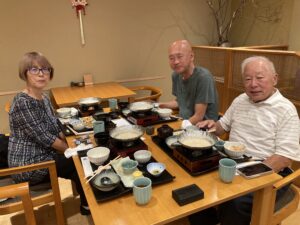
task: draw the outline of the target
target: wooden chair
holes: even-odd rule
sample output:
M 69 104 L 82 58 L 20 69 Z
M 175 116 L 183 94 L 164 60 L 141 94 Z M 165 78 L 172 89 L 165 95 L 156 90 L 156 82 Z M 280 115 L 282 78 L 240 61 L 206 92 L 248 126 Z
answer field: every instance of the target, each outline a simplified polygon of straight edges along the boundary
M 300 177 L 300 169 L 297 169 L 295 172 L 285 177 L 273 185 L 272 196 L 272 201 L 270 205 L 270 207 L 274 209 L 274 213 L 270 215 L 270 220 L 269 220 L 271 225 L 276 225 L 281 224 L 281 222 L 293 213 L 298 209 L 299 201 L 299 190 L 293 182 L 294 181 L 298 178 Z M 289 183 L 291 183 L 290 187 L 289 189 L 281 199 L 275 203 L 276 195 L 276 191 Z
M 135 86 L 133 87 L 127 87 L 131 90 L 137 93 L 137 95 L 140 95 L 140 97 L 131 97 L 131 100 L 128 102 L 135 102 L 148 100 L 157 102 L 162 94 L 162 91 L 158 88 L 151 86 Z M 145 97 L 145 93 L 147 94 Z M 150 91 L 150 95 L 149 93 Z
M 7 113 L 10 111 L 11 103 L 9 102 L 7 102 L 6 101 L 5 106 L 4 108 Z
M 31 199 L 34 207 L 42 205 L 47 203 L 54 202 L 55 210 L 56 214 L 57 224 L 61 225 L 65 225 L 65 221 L 63 213 L 63 209 L 62 207 L 60 194 L 58 181 L 55 163 L 55 161 L 51 160 L 53 161 L 48 161 L 24 166 L 4 169 L 0 169 L 0 177 L 6 177 L 11 175 L 29 171 L 37 170 L 42 169 L 48 169 L 49 171 L 51 185 L 51 190 L 46 191 L 42 191 L 39 189 L 44 189 L 45 185 L 42 187 L 38 185 L 30 187 Z M 10 199 L 1 203 L 0 204 L 0 214 L 7 214 L 15 212 L 22 210 L 22 202 L 17 199 Z M 4 188 L 8 187 L 7 184 Z M 10 179 L 9 177 L 5 179 Z
M 25 215 L 26 221 L 28 225 L 36 225 L 36 222 L 33 209 L 33 205 L 31 199 L 29 191 L 29 186 L 27 182 L 22 183 L 5 186 L 6 187 L 0 187 L 0 198 L 9 198 L 20 197 L 22 202 Z

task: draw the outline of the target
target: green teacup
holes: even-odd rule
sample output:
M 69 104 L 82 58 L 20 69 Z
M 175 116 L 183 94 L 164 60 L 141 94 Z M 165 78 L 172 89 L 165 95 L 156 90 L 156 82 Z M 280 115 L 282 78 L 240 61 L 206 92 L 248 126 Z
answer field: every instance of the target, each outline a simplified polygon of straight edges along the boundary
M 219 160 L 219 176 L 222 181 L 226 183 L 231 183 L 233 181 L 236 171 L 236 167 L 237 163 L 233 160 L 231 159 L 226 158 Z
M 144 205 L 148 203 L 150 201 L 152 193 L 152 182 L 149 178 L 145 177 L 141 177 L 136 179 L 135 179 L 133 183 L 133 193 L 136 203 L 140 205 Z

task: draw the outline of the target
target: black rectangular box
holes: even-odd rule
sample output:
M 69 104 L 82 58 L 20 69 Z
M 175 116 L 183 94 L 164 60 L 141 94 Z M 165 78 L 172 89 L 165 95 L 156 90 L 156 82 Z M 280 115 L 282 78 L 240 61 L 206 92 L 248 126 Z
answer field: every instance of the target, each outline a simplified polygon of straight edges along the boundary
M 181 206 L 192 202 L 198 200 L 203 199 L 204 197 L 204 193 L 196 184 L 192 184 L 172 191 L 172 196 L 175 201 Z

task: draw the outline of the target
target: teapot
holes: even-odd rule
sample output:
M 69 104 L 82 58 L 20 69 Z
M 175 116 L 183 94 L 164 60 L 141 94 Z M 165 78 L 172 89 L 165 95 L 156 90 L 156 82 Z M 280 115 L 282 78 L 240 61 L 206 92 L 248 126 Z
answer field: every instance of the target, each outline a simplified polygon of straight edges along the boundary
M 159 128 L 157 129 L 158 137 L 162 139 L 164 139 L 168 138 L 168 137 L 173 135 L 173 130 L 174 132 L 173 128 L 172 128 L 166 124 L 163 125 Z

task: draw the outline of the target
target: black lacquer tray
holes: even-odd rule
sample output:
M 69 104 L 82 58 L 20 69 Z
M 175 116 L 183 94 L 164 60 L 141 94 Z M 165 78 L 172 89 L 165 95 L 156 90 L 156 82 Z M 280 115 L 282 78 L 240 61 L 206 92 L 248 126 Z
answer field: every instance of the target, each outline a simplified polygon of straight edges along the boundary
M 122 182 L 120 182 L 119 186 L 112 190 L 113 191 L 104 192 L 97 189 L 91 185 L 94 194 L 97 201 L 98 202 L 103 202 L 118 198 L 119 197 L 131 192 L 133 188 L 128 188 L 124 186 Z M 152 182 L 152 186 L 154 186 L 170 182 L 174 180 L 175 176 L 171 175 L 166 169 L 159 177 L 155 177 L 148 173 L 146 169 L 146 165 L 151 162 L 156 162 L 155 158 L 151 157 L 150 161 L 148 163 L 140 165 L 139 163 L 138 168 L 141 172 L 142 171 L 144 176 L 150 178 Z M 83 150 L 85 151 L 79 151 L 78 154 L 79 157 L 83 157 L 86 156 L 87 150 Z M 92 169 L 95 170 L 99 167 L 97 166 L 92 163 L 91 162 Z M 103 164 L 105 164 L 110 160 L 110 158 L 108 161 Z
M 237 158 L 233 158 L 231 157 L 227 154 L 226 153 L 224 150 L 223 148 L 223 150 L 219 150 L 220 154 L 225 158 L 229 158 L 235 161 L 237 162 L 235 163 L 241 163 L 249 161 L 252 159 L 252 156 L 242 155 L 242 157 Z
M 213 167 L 213 168 L 202 171 L 194 172 L 191 171 L 184 165 L 175 157 L 174 158 L 173 150 L 166 144 L 164 140 L 161 139 L 157 136 L 152 136 L 152 141 L 158 146 L 171 158 L 187 172 L 192 176 L 196 176 L 209 172 L 218 168 L 217 166 Z M 246 162 L 250 160 L 252 158 L 251 156 L 243 155 L 242 157 L 238 158 L 232 158 L 227 155 L 224 151 L 225 150 L 217 151 L 216 149 L 212 150 L 215 151 L 219 153 L 220 154 L 220 158 L 230 158 L 237 162 L 238 163 Z
M 175 157 L 172 149 L 166 144 L 164 140 L 161 139 L 157 136 L 151 136 L 152 140 L 156 145 L 160 147 L 161 151 L 162 150 L 180 166 L 188 173 L 192 176 L 196 176 L 201 175 L 214 170 L 218 169 L 218 165 L 215 165 L 205 169 L 197 171 L 192 171 L 187 168 L 184 164 Z M 213 157 L 219 156 L 218 152 L 215 150 L 214 149 L 211 155 Z M 199 157 L 204 159 L 204 163 L 206 159 L 205 156 Z
M 148 120 L 150 121 L 146 120 L 145 120 L 144 124 L 141 124 L 141 126 L 146 127 L 146 126 L 150 126 L 158 124 L 168 123 L 169 122 L 173 122 L 178 120 L 178 118 L 173 116 L 169 116 L 171 117 L 164 119 L 160 117 L 158 117 L 158 119 L 154 121 Z M 122 112 L 122 117 L 126 119 L 129 123 L 134 124 L 133 122 L 127 119 L 127 118 L 131 116 L 131 114 L 125 115 Z

